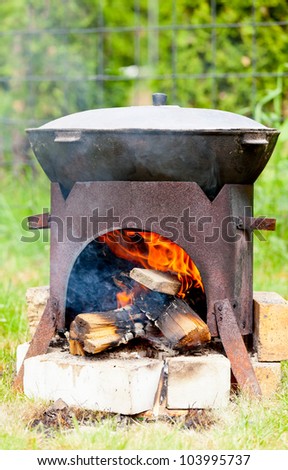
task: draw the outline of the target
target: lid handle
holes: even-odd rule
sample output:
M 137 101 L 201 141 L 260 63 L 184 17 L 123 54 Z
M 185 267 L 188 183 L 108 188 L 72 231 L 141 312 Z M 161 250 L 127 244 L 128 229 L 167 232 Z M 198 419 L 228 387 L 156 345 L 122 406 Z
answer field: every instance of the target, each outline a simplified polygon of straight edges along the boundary
M 152 97 L 153 105 L 155 106 L 159 106 L 166 105 L 167 103 L 167 95 L 163 93 L 155 93 L 151 95 L 153 96 Z

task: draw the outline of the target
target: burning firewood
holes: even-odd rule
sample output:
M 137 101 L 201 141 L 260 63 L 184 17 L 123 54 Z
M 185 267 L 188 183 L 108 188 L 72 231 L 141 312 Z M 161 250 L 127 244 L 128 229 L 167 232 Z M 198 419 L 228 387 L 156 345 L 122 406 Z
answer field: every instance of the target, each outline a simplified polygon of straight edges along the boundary
M 134 280 L 148 288 L 154 291 L 172 295 L 177 295 L 181 287 L 181 283 L 178 279 L 176 275 L 171 274 L 167 272 L 162 272 L 157 270 L 137 268 L 133 268 L 130 273 L 130 277 Z
M 207 325 L 191 307 L 182 299 L 169 295 L 163 295 L 162 292 L 169 294 L 173 292 L 174 295 L 178 293 L 181 287 L 181 284 L 176 277 L 169 273 L 164 273 L 153 270 L 134 268 L 130 273 L 130 277 L 152 290 L 157 292 L 146 293 L 145 291 L 140 292 L 139 297 L 135 299 L 136 305 L 145 312 L 146 316 L 151 320 L 153 320 L 155 324 L 169 341 L 171 347 L 176 349 L 191 348 L 205 343 L 211 340 L 211 336 Z
M 184 300 L 173 296 L 166 295 L 159 293 L 151 292 L 145 295 L 141 294 L 139 298 L 135 301 L 138 307 L 145 312 L 147 318 L 154 322 L 154 323 L 168 340 L 171 348 L 179 349 L 195 347 L 210 341 L 211 337 L 207 324 L 202 320 Z
M 148 320 L 135 306 L 127 306 L 126 307 L 110 311 L 81 314 L 77 315 L 70 327 L 70 352 L 76 355 L 88 353 L 96 354 L 110 348 L 126 343 L 135 337 L 145 336 L 144 327 Z
M 167 349 L 182 350 L 202 345 L 211 339 L 210 333 L 206 324 L 187 302 L 175 296 L 181 290 L 181 285 L 176 276 L 169 273 L 147 269 L 133 268 L 130 274 L 122 272 L 118 277 L 113 276 L 113 282 L 119 290 L 117 294 L 118 308 L 113 310 L 79 314 L 75 318 L 70 327 L 70 353 L 75 354 L 84 354 L 89 353 L 96 354 L 105 350 L 124 344 L 137 337 L 142 337 L 150 343 Z
M 98 353 L 125 343 L 136 337 L 142 337 L 151 341 L 151 322 L 156 325 L 163 335 L 163 345 L 175 349 L 186 349 L 202 345 L 211 339 L 209 329 L 205 323 L 192 309 L 186 302 L 176 297 L 152 291 L 143 291 L 134 299 L 134 304 L 111 311 L 82 314 L 77 315 L 70 327 L 70 350 L 72 354 Z M 159 343 L 159 335 L 156 339 Z M 78 342 L 80 346 L 74 343 Z
M 178 349 L 187 349 L 201 345 L 211 340 L 211 336 L 207 325 L 192 309 L 186 302 L 178 298 L 174 298 L 161 315 L 155 320 L 155 324 L 161 331 L 169 341 L 173 348 Z M 149 319 L 149 314 L 146 315 Z

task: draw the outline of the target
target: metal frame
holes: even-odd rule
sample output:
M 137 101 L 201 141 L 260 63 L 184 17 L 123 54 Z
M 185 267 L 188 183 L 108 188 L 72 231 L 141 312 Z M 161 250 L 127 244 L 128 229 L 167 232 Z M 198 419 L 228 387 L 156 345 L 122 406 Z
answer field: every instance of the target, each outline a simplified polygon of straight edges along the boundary
M 249 185 L 225 185 L 212 203 L 195 182 L 104 182 L 76 183 L 67 199 L 64 199 L 58 183 L 52 183 L 51 220 L 51 277 L 50 282 L 51 294 L 59 303 L 59 313 L 58 329 L 63 329 L 65 324 L 65 314 L 66 290 L 73 265 L 83 248 L 91 241 L 106 232 L 127 227 L 125 223 L 127 219 L 142 223 L 138 229 L 151 231 L 151 218 L 156 218 L 152 230 L 170 239 L 173 227 L 178 239 L 171 238 L 188 253 L 200 271 L 205 288 L 207 303 L 207 322 L 212 336 L 219 336 L 214 313 L 214 302 L 229 298 L 233 306 L 242 335 L 252 333 L 252 239 L 248 232 L 237 228 L 238 217 L 244 217 L 248 210 L 252 211 L 253 199 L 253 187 Z M 106 217 L 96 228 L 92 212 L 96 210 L 99 217 Z M 184 220 L 186 209 L 186 222 L 188 215 L 192 220 L 189 225 L 189 232 Z
M 174 240 L 188 253 L 199 269 L 204 284 L 207 302 L 207 322 L 212 336 L 220 336 L 239 386 L 258 396 L 261 392 L 241 335 L 252 333 L 253 321 L 252 262 L 252 240 L 250 232 L 241 225 L 242 220 L 250 221 L 249 228 L 253 223 L 252 213 L 253 201 L 253 185 L 225 185 L 214 200 L 210 200 L 195 182 L 113 182 L 76 183 L 66 200 L 58 183 L 51 183 L 51 216 L 35 216 L 31 218 L 31 225 L 38 228 L 42 221 L 51 227 L 50 298 L 27 354 L 25 358 L 45 353 L 55 332 L 63 329 L 65 325 L 66 292 L 71 271 L 78 256 L 89 242 L 106 232 L 127 227 L 127 218 L 135 222 L 140 230 L 151 230 L 151 218 L 155 218 L 152 230 L 166 237 L 167 230 L 174 228 Z M 23 380 L 23 365 L 14 383 L 14 388 L 21 389 Z M 226 228 L 231 232 L 223 233 L 223 221 Z M 98 220 L 94 220 L 96 209 Z M 170 225 L 162 224 L 165 219 Z

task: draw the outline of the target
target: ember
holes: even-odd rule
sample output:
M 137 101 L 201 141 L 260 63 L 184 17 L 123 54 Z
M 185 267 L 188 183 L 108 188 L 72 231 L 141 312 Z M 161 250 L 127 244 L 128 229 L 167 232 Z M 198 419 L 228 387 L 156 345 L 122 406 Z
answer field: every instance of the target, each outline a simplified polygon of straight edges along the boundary
M 133 304 L 133 294 L 125 291 L 121 291 L 123 292 L 119 292 L 116 294 L 117 300 L 117 304 L 118 308 Z

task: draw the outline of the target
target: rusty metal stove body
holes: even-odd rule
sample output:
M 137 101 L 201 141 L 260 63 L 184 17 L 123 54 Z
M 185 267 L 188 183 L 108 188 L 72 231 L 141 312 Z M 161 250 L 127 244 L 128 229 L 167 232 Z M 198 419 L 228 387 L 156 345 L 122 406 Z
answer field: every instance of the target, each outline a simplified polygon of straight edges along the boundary
M 252 332 L 252 241 L 250 233 L 238 227 L 240 223 L 252 209 L 253 187 L 246 185 L 225 185 L 214 200 L 210 201 L 199 186 L 193 182 L 114 182 L 103 182 L 76 183 L 68 198 L 64 199 L 58 183 L 52 183 L 51 215 L 50 219 L 51 235 L 50 288 L 52 297 L 57 300 L 58 308 L 57 329 L 63 329 L 65 325 L 66 296 L 69 278 L 75 262 L 88 243 L 105 233 L 113 230 L 132 228 L 141 231 L 152 231 L 171 239 L 185 250 L 199 269 L 204 285 L 207 301 L 207 322 L 212 336 L 219 336 L 215 317 L 214 306 L 215 302 L 226 298 L 230 299 L 242 336 Z
M 46 163 L 63 143 L 73 155 L 83 148 L 92 155 L 91 142 L 85 143 L 92 135 L 88 132 L 81 145 L 81 132 L 67 129 L 61 134 L 57 126 L 51 126 L 54 145 L 42 138 L 41 142 L 30 137 L 35 154 L 51 180 L 51 212 L 49 217 L 44 215 L 30 217 L 31 228 L 50 226 L 51 234 L 50 283 L 50 299 L 26 357 L 45 352 L 53 335 L 65 328 L 66 295 L 71 272 L 77 259 L 86 246 L 99 236 L 111 230 L 131 228 L 143 231 L 152 231 L 171 239 L 185 250 L 199 269 L 204 284 L 207 306 L 207 321 L 212 337 L 220 336 L 239 386 L 259 395 L 260 390 L 243 341 L 243 336 L 253 333 L 253 260 L 252 233 L 254 229 L 273 229 L 276 222 L 272 219 L 253 219 L 253 183 L 271 155 L 279 133 L 260 125 L 260 130 L 249 123 L 240 136 L 238 132 L 224 131 L 223 152 L 218 147 L 212 150 L 209 142 L 209 156 L 212 152 L 213 160 L 228 158 L 228 171 L 218 171 L 212 183 L 200 169 L 196 158 L 194 181 L 186 180 L 185 170 L 188 160 L 180 170 L 174 172 L 174 178 L 169 178 L 169 164 L 162 178 L 153 176 L 147 167 L 135 181 L 129 171 L 127 181 L 111 180 L 97 181 L 91 167 L 78 181 L 73 177 L 69 178 L 77 169 L 66 171 L 64 163 L 58 169 Z M 194 141 L 190 142 L 190 155 L 196 153 L 201 164 L 204 152 L 199 150 L 199 142 L 212 135 L 212 144 L 218 136 L 215 130 L 206 135 L 194 136 Z M 125 155 L 135 156 L 135 148 L 148 146 L 141 132 L 137 137 L 132 131 L 132 140 L 124 146 Z M 231 160 L 231 152 L 223 156 L 232 138 L 236 141 L 236 148 Z M 242 173 L 239 169 L 251 156 L 257 161 Z M 107 149 L 107 135 L 100 136 L 100 140 Z M 16 380 L 16 386 L 21 385 L 21 371 Z M 156 151 L 166 154 L 162 144 Z M 171 130 L 168 134 L 168 150 L 171 143 Z M 181 138 L 182 149 L 187 147 L 187 142 Z M 187 137 L 187 132 L 182 130 L 182 137 Z M 68 150 L 61 154 L 67 159 Z M 154 144 L 155 133 L 150 131 Z M 79 158 L 84 157 L 82 149 Z M 237 156 L 244 161 L 236 161 Z M 120 150 L 114 150 L 113 156 Z M 136 167 L 142 166 L 138 161 Z

